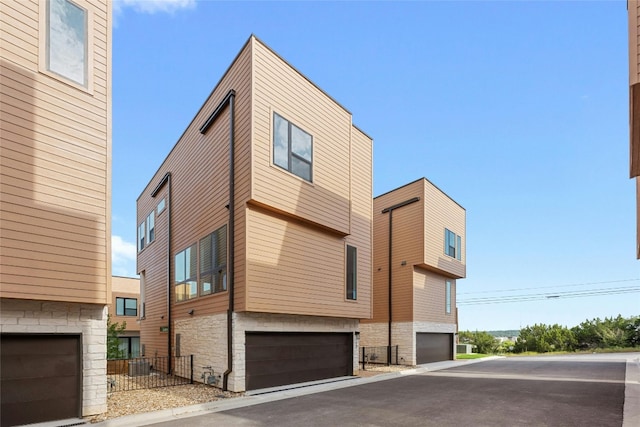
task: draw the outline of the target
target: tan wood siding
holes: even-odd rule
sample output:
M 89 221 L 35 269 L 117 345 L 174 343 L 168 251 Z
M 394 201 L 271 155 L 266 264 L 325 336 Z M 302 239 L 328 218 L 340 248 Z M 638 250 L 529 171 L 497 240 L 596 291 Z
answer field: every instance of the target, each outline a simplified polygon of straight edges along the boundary
M 413 321 L 419 321 L 456 324 L 456 283 L 455 279 L 448 278 L 431 271 L 415 268 L 413 272 L 414 312 Z M 446 313 L 446 280 L 451 280 L 451 313 Z
M 345 300 L 345 248 L 343 238 L 330 235 L 284 216 L 252 208 L 247 211 L 248 232 L 247 237 L 247 311 L 354 318 L 369 317 L 370 303 L 368 299 L 359 299 L 355 302 Z
M 423 267 L 435 269 L 440 272 L 455 278 L 462 278 L 466 276 L 466 213 L 464 209 L 435 186 L 427 180 L 423 180 L 425 205 L 424 216 L 426 234 L 424 241 L 424 258 Z M 445 227 L 460 237 L 462 245 L 461 261 L 446 255 L 444 251 L 444 245 Z
M 249 195 L 251 92 L 251 54 L 250 45 L 246 45 L 203 105 L 139 198 L 137 204 L 137 224 L 141 224 L 162 198 L 167 196 L 167 186 L 153 199 L 150 194 L 166 173 L 171 172 L 171 200 L 167 199 L 167 210 L 171 209 L 172 234 L 171 239 L 171 261 L 172 275 L 175 270 L 174 261 L 175 254 L 194 244 L 223 225 L 228 225 L 229 211 L 229 108 L 225 109 L 220 117 L 204 135 L 198 131 L 231 89 L 235 90 L 235 156 L 236 216 L 235 263 L 236 309 L 242 310 L 244 303 L 244 206 Z M 159 332 L 161 326 L 167 326 L 167 259 L 166 235 L 168 228 L 166 211 L 156 218 L 156 240 L 138 254 L 138 271 L 145 274 L 147 317 L 142 324 L 141 344 L 145 344 L 146 354 L 166 354 L 167 335 Z M 176 303 L 171 277 L 172 321 L 189 318 L 188 310 L 194 309 L 195 316 L 225 312 L 228 308 L 228 291 Z
M 39 2 L 0 0 L 0 127 L 2 142 L 0 152 L 0 174 L 2 199 L 0 203 L 0 297 L 22 298 L 107 304 L 110 299 L 110 199 L 111 113 L 110 109 L 111 73 L 111 5 L 104 2 L 87 3 L 92 21 L 89 41 L 92 53 L 88 69 L 92 76 L 93 92 L 75 88 L 62 79 L 39 71 L 39 54 L 45 54 L 40 45 L 42 23 Z
M 260 42 L 253 38 L 254 51 L 253 162 L 253 179 L 252 198 L 261 203 L 272 206 L 280 210 L 335 230 L 344 234 L 349 234 L 349 158 L 347 154 L 349 150 L 351 126 L 351 115 Z M 313 147 L 312 184 L 272 164 L 272 129 L 274 112 L 313 136 Z
M 138 278 L 134 278 L 114 276 L 112 279 L 112 295 L 108 308 L 108 312 L 110 315 L 110 321 L 113 323 L 118 322 L 116 323 L 122 324 L 126 321 L 126 331 L 131 332 L 140 332 L 140 321 L 139 323 L 141 299 L 140 298 L 140 281 Z M 116 298 L 132 298 L 137 300 L 137 316 L 118 316 L 116 310 Z
M 369 304 L 369 313 L 362 318 L 371 318 L 372 290 L 372 212 L 373 198 L 372 194 L 373 188 L 372 173 L 373 151 L 372 139 L 353 126 L 351 136 L 351 151 L 350 155 L 351 163 L 350 173 L 351 213 L 351 235 L 346 237 L 346 243 L 357 247 L 357 299 L 360 304 Z

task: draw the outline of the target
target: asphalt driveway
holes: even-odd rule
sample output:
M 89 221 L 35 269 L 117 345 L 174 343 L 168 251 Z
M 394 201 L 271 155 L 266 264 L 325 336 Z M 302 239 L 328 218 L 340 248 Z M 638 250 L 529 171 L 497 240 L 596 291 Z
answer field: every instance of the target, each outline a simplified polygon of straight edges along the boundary
M 311 394 L 156 424 L 158 426 L 351 426 L 463 426 L 621 426 L 623 419 L 626 361 L 622 359 L 572 356 L 547 358 L 541 357 L 501 359 L 459 366 L 437 371 L 400 376 L 396 378 Z

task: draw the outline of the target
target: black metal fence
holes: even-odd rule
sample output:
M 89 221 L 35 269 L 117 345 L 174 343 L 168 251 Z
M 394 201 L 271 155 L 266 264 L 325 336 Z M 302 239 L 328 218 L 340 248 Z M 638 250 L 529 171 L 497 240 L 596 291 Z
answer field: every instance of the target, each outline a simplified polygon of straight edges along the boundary
M 107 360 L 107 385 L 108 393 L 121 391 L 156 388 L 189 384 L 193 384 L 193 355 L 187 356 L 171 357 L 171 372 L 168 372 L 169 361 L 169 357 L 156 357 L 127 359 Z
M 360 352 L 359 361 L 362 365 L 362 369 L 365 370 L 367 365 L 398 365 L 398 346 L 397 346 L 361 347 Z

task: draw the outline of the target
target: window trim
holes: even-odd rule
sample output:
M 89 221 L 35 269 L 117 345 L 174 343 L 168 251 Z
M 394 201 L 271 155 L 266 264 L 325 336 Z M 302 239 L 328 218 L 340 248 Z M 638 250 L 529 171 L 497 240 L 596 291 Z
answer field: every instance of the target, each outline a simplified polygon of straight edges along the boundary
M 198 288 L 200 296 L 216 294 L 227 291 L 228 242 L 227 225 L 225 224 L 206 236 L 200 239 L 198 246 L 199 251 L 198 256 Z M 207 270 L 203 270 L 203 263 L 202 244 L 208 237 L 211 242 L 211 268 Z M 223 237 L 222 247 L 224 248 L 224 259 L 222 263 L 217 264 L 218 258 L 216 250 L 219 240 Z M 203 289 L 203 276 L 210 276 L 211 280 L 210 284 L 211 288 L 206 293 Z
M 157 214 L 158 216 L 163 212 L 166 210 L 166 198 L 163 197 L 158 203 L 157 207 L 156 208 Z M 162 204 L 162 208 L 161 206 Z
M 175 254 L 174 259 L 174 276 L 173 280 L 174 286 L 174 292 L 175 302 L 178 303 L 188 301 L 198 297 L 197 269 L 198 265 L 197 253 L 198 245 L 194 243 Z M 178 267 L 177 269 L 178 261 L 178 257 L 184 253 L 184 265 L 185 277 L 178 281 Z M 191 274 L 187 276 L 186 271 L 187 263 L 186 252 L 189 251 L 190 257 L 195 256 L 195 268 L 191 269 L 191 265 L 189 265 Z M 184 297 L 179 299 L 178 287 L 184 287 L 183 293 Z M 195 285 L 195 294 L 186 291 Z
M 444 240 L 444 254 L 450 257 L 461 261 L 462 247 L 462 237 L 445 227 Z M 452 239 L 453 246 L 450 245 L 450 240 Z M 453 249 L 453 255 L 449 252 Z
M 357 255 L 357 247 L 350 245 L 346 245 L 345 256 L 346 260 L 345 279 L 346 292 L 345 295 L 347 300 L 352 301 L 357 301 Z M 349 264 L 353 261 L 353 265 Z
M 151 213 L 146 217 L 145 221 L 146 225 L 146 237 L 147 241 L 145 247 L 148 246 L 155 241 L 155 209 L 151 211 Z M 151 222 L 153 222 L 153 227 L 150 226 Z
M 137 245 L 138 253 L 142 251 L 146 246 L 146 219 L 138 225 L 137 240 Z
M 452 297 L 451 290 L 452 284 L 451 280 L 445 280 L 445 313 L 447 314 L 451 314 Z
M 48 65 L 49 59 L 49 10 L 50 0 L 39 1 L 39 21 L 38 26 L 39 30 L 38 63 L 38 71 L 60 82 L 80 90 L 94 96 L 94 74 L 92 71 L 94 67 L 94 9 L 92 5 L 85 0 L 64 0 L 85 11 L 85 18 L 86 42 L 85 84 L 81 84 L 61 74 L 49 69 Z
M 308 183 L 313 184 L 314 173 L 313 169 L 314 161 L 314 139 L 313 135 L 275 111 L 272 111 L 272 116 L 271 125 L 272 129 L 271 146 L 271 164 L 276 167 L 287 172 Z M 287 123 L 287 159 L 288 167 L 286 168 L 279 164 L 275 160 L 276 146 L 275 142 L 276 134 L 276 125 L 275 127 L 276 116 L 283 121 Z M 308 160 L 295 153 L 292 148 L 292 127 L 309 136 L 311 145 L 310 150 L 310 160 Z M 309 165 L 309 179 L 308 179 L 293 172 L 292 163 L 293 158 Z
M 116 316 L 126 316 L 131 317 L 136 316 L 137 318 L 138 312 L 138 299 L 136 298 L 120 297 L 116 297 L 116 312 Z M 126 307 L 128 301 L 134 301 L 135 303 L 135 309 L 129 308 Z M 119 301 L 122 301 L 123 306 L 122 307 L 122 312 L 119 312 L 119 308 L 118 305 Z M 127 314 L 127 310 L 135 310 L 135 314 Z

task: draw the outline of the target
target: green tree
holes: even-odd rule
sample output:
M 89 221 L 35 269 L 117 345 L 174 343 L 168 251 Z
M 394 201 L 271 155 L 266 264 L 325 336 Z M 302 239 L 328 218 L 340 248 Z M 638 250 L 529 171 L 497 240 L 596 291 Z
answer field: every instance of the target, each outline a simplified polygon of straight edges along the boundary
M 124 357 L 124 351 L 119 348 L 119 341 L 118 337 L 126 328 L 126 321 L 123 321 L 121 325 L 117 322 L 113 323 L 111 321 L 111 315 L 108 315 L 107 320 L 107 359 L 119 359 Z
M 570 351 L 576 348 L 576 339 L 574 333 L 567 328 L 556 324 L 552 325 L 538 324 L 532 326 L 528 326 L 522 329 L 515 345 L 515 352 L 533 351 L 543 353 L 553 351 Z
M 628 318 L 628 322 L 625 328 L 626 333 L 625 335 L 625 339 L 628 346 L 633 347 L 640 346 L 640 316 Z
M 634 318 L 625 319 L 620 314 L 616 317 L 606 318 L 603 320 L 596 318 L 592 320 L 587 320 L 572 329 L 576 337 L 578 347 L 583 349 L 604 348 L 634 346 L 630 342 L 630 337 L 633 341 L 634 329 Z
M 496 352 L 498 348 L 499 344 L 498 340 L 490 334 L 484 331 L 477 331 L 473 332 L 467 331 L 459 332 L 459 341 L 464 344 L 471 344 L 475 345 L 475 351 L 478 353 L 488 354 L 492 354 Z

